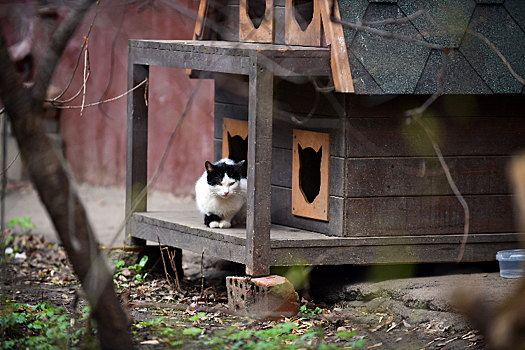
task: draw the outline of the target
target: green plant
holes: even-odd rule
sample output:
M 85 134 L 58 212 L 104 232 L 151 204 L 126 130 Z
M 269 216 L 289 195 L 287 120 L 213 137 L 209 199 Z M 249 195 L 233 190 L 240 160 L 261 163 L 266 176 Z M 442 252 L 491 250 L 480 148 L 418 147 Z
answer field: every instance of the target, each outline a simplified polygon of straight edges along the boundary
M 23 217 L 19 218 L 13 218 L 6 224 L 10 227 L 14 226 L 18 226 L 23 234 L 29 233 L 31 229 L 35 227 L 30 218 L 31 217 Z
M 134 273 L 131 281 L 138 285 L 144 284 L 145 280 L 148 275 L 147 273 L 142 274 L 142 270 L 143 270 L 148 260 L 148 256 L 144 255 L 141 259 L 137 264 L 127 267 L 129 271 Z M 129 280 L 123 276 L 123 272 L 124 268 L 126 268 L 124 260 L 120 260 L 115 263 L 115 272 L 113 280 L 117 288 L 129 286 Z
M 319 328 L 311 328 L 299 333 L 299 327 L 293 322 L 281 323 L 267 329 L 259 330 L 247 329 L 239 331 L 237 327 L 233 327 L 226 331 L 218 332 L 213 335 L 204 335 L 204 339 L 198 342 L 209 348 L 222 350 L 229 349 L 264 350 L 271 349 L 293 350 L 298 349 L 317 349 L 326 350 L 339 349 L 338 345 L 333 343 L 329 344 L 325 342 L 323 330 Z M 361 348 L 367 339 L 360 339 L 355 341 L 349 341 L 344 344 L 344 347 L 350 349 Z M 356 332 L 339 332 L 336 336 L 346 339 L 354 337 Z M 196 336 L 202 334 L 195 329 L 187 333 L 195 333 Z
M 306 305 L 302 305 L 299 310 L 301 314 L 310 316 L 314 316 L 322 313 L 322 309 L 318 307 L 315 307 L 315 309 L 309 309 Z
M 0 349 L 26 348 L 33 349 L 66 349 L 73 348 L 78 345 L 86 332 L 84 325 L 73 327 L 74 321 L 64 307 L 55 307 L 47 303 L 41 303 L 33 306 L 25 304 L 8 302 L 5 305 L 6 311 L 0 321 L 0 327 L 4 335 L 4 342 L 0 345 Z M 89 309 L 84 308 L 81 321 L 85 321 L 89 313 Z
M 344 348 L 356 349 L 357 348 L 362 348 L 367 341 L 368 343 L 368 339 L 364 338 L 361 338 L 354 341 L 349 341 L 344 344 Z M 355 331 L 351 332 L 345 331 L 339 331 L 336 335 L 341 338 L 346 339 L 350 339 L 357 336 L 357 334 Z
M 201 319 L 202 318 L 204 318 L 208 315 L 205 313 L 199 313 L 189 318 L 192 321 L 197 321 Z

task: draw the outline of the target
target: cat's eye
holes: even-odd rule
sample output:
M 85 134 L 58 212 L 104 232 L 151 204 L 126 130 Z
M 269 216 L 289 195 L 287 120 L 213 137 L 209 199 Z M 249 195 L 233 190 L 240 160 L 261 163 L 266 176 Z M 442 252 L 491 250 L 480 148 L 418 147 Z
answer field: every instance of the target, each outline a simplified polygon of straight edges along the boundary
M 219 181 L 218 180 L 217 185 L 221 186 L 223 184 Z

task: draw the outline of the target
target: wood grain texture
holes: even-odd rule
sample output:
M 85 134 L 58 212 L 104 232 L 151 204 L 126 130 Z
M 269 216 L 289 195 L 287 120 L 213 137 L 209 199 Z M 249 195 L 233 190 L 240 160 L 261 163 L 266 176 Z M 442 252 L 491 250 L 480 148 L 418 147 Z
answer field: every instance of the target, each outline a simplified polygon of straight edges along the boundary
M 292 189 L 272 186 L 272 222 L 281 225 L 285 225 L 291 228 L 297 228 L 325 234 L 331 236 L 344 236 L 345 209 L 344 211 L 345 201 L 343 197 L 329 196 L 329 216 L 328 221 L 315 220 L 298 216 L 292 215 Z
M 292 150 L 278 148 L 274 147 L 273 150 L 272 173 L 272 186 L 284 187 L 290 189 L 292 188 L 292 156 L 293 154 Z M 345 159 L 340 157 L 332 157 L 330 159 L 330 187 L 329 194 L 332 196 L 336 196 L 341 197 L 345 196 Z
M 266 6 L 264 18 L 258 28 L 255 27 L 248 14 L 247 0 L 240 0 L 239 13 L 239 41 L 242 42 L 265 43 L 274 43 L 274 37 L 274 0 L 266 0 Z
M 373 237 L 335 237 L 300 229 L 277 225 L 271 225 L 270 262 L 271 266 L 279 266 L 303 264 L 324 264 L 328 265 L 351 264 L 442 262 L 452 262 L 456 259 L 463 235 L 436 235 Z M 196 209 L 186 211 L 135 213 L 131 221 L 136 227 L 135 234 L 145 240 L 156 241 L 158 236 L 163 244 L 176 247 L 199 253 L 205 250 L 205 255 L 210 255 L 236 262 L 244 263 L 244 255 L 246 236 L 244 225 L 228 229 L 211 229 L 203 225 L 202 216 Z M 519 235 L 508 233 L 498 234 L 470 234 L 464 261 L 492 261 L 498 250 L 511 249 L 519 245 Z
M 439 117 L 423 120 L 431 126 L 437 142 L 444 156 L 507 156 L 525 147 L 525 117 Z M 346 153 L 348 157 L 389 157 L 424 156 L 435 157 L 435 152 L 427 136 L 420 126 L 414 123 L 407 124 L 405 118 L 365 118 L 347 118 L 347 148 Z
M 347 174 L 346 178 L 347 184 L 346 197 L 377 197 L 400 196 L 424 196 L 453 195 L 452 191 L 437 157 L 389 157 L 385 158 L 346 158 Z M 460 157 L 445 157 L 452 176 L 460 192 L 464 195 L 510 194 L 510 191 L 505 172 L 506 166 L 510 157 L 504 156 L 479 156 L 473 157 L 464 156 Z
M 419 197 L 384 197 L 362 198 L 347 198 L 346 203 L 346 236 L 362 235 L 366 236 L 421 235 L 459 234 L 463 232 L 464 219 L 464 211 L 455 196 L 423 196 Z M 511 232 L 516 231 L 513 219 L 512 200 L 512 195 L 485 195 L 481 196 L 463 196 L 470 207 L 470 233 L 488 233 Z
M 328 48 L 278 45 L 259 43 L 249 43 L 217 41 L 165 40 L 129 40 L 128 46 L 134 48 L 134 64 L 140 64 L 192 69 L 210 72 L 234 74 L 249 75 L 251 67 L 251 55 L 258 53 L 269 58 L 266 64 L 273 72 L 275 76 L 289 76 L 300 77 L 312 75 L 317 76 L 327 76 L 330 71 L 330 53 Z
M 285 5 L 285 43 L 289 45 L 314 46 L 321 46 L 321 9 L 319 0 L 313 0 L 313 13 L 311 22 L 308 25 L 304 31 L 296 20 L 295 13 L 296 10 L 293 5 L 293 0 L 286 0 Z
M 319 220 L 328 221 L 329 215 L 329 200 L 330 178 L 330 134 L 314 132 L 296 129 L 293 133 L 294 142 L 292 168 L 292 214 L 298 216 Z M 318 194 L 313 201 L 309 202 L 303 190 L 302 185 L 300 180 L 301 162 L 299 151 L 300 146 L 303 149 L 310 148 L 317 152 L 322 152 L 320 164 L 320 186 Z
M 353 93 L 354 91 L 353 81 L 351 72 L 343 29 L 341 24 L 337 24 L 331 21 L 330 17 L 333 16 L 340 19 L 340 15 L 337 0 L 320 0 L 320 4 L 322 13 L 322 21 L 327 43 L 331 48 L 331 60 L 332 74 L 336 92 Z
M 130 93 L 127 98 L 127 124 L 126 167 L 126 190 L 125 211 L 126 215 L 131 215 L 132 211 L 147 211 L 147 195 L 139 200 L 138 196 L 147 185 L 147 161 L 148 139 L 148 116 L 147 95 L 146 83 L 144 85 Z M 130 49 L 128 56 L 129 63 L 128 76 L 128 89 L 131 90 L 145 79 L 149 79 L 149 66 L 133 64 L 134 58 L 134 50 Z M 132 238 L 130 243 L 137 245 L 145 245 L 145 241 L 134 239 Z M 128 223 L 126 226 L 126 237 L 130 237 L 132 230 Z
M 271 181 L 272 159 L 272 131 L 273 117 L 272 113 L 273 89 L 273 72 L 269 67 L 267 57 L 253 52 L 251 59 L 253 64 L 250 71 L 249 90 L 250 96 L 248 110 L 248 137 L 249 141 L 248 148 L 248 182 L 246 232 L 246 273 L 254 277 L 267 276 L 270 272 L 270 233 L 271 211 Z

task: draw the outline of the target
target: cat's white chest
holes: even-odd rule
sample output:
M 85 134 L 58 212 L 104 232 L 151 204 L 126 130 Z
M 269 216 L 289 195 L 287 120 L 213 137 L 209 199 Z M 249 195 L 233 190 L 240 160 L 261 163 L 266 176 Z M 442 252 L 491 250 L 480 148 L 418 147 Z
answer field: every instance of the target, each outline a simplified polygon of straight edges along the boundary
M 208 184 L 205 172 L 197 182 L 195 187 L 196 197 L 196 203 L 199 210 L 202 214 L 210 215 L 212 214 L 217 215 L 224 219 L 233 217 L 245 204 L 246 200 L 246 179 L 242 179 L 232 184 L 227 179 L 220 185 L 213 186 Z

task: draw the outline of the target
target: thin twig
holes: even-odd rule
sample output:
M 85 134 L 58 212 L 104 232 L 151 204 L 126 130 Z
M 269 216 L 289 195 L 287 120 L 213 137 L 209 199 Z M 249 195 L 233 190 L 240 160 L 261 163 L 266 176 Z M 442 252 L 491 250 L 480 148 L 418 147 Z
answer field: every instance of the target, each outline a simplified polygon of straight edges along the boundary
M 62 92 L 49 102 L 58 102 L 58 98 L 59 100 L 65 93 L 68 90 L 72 83 L 80 62 L 81 57 L 84 50 L 84 44 L 83 44 L 79 53 L 73 72 L 69 81 L 65 88 Z M 85 38 L 89 38 L 89 36 L 91 32 L 94 25 L 94 23 L 98 15 L 98 12 L 100 1 L 97 1 L 97 5 L 96 7 L 95 14 L 91 23 L 88 31 L 85 37 Z M 75 96 L 79 96 L 78 92 Z
M 332 16 L 331 18 L 332 22 L 358 30 L 368 32 L 384 37 L 388 39 L 396 39 L 404 41 L 413 43 L 418 45 L 432 49 L 441 50 L 445 50 L 446 47 L 421 40 L 415 38 L 397 34 L 392 32 L 385 31 L 373 28 L 356 23 L 351 22 L 347 21 L 341 20 Z
M 102 103 L 105 103 L 114 101 L 123 97 L 135 90 L 144 84 L 148 84 L 148 78 L 145 78 L 141 83 L 131 89 L 120 95 L 110 99 L 93 103 L 82 106 L 55 106 L 56 108 L 65 109 L 77 109 L 85 107 L 92 107 Z
M 477 33 L 467 29 L 466 32 L 478 38 L 484 42 L 499 56 L 502 61 L 507 67 L 509 71 L 514 78 L 518 80 L 521 84 L 525 85 L 525 81 L 521 76 L 516 73 L 507 60 L 503 55 L 488 38 L 479 33 Z
M 314 86 L 316 93 L 315 99 L 312 107 L 310 111 L 306 117 L 300 120 L 294 115 L 291 116 L 291 120 L 295 123 L 301 125 L 309 121 L 317 109 L 319 103 L 320 97 L 320 93 L 329 93 L 334 91 L 336 86 L 319 87 L 319 85 L 314 77 L 310 77 L 311 82 Z
M 174 272 L 177 284 L 177 290 L 180 290 L 181 288 L 180 282 L 176 265 L 175 259 L 177 251 L 175 250 L 173 255 L 172 257 L 168 248 L 166 248 L 167 254 L 168 252 L 168 256 L 170 263 L 170 264 Z
M 173 288 L 170 281 L 168 271 L 167 273 L 167 268 L 165 262 L 163 254 L 163 249 L 160 240 L 159 236 L 157 235 L 161 257 L 164 267 L 166 278 L 171 289 L 173 289 Z
M 205 297 L 204 296 L 204 280 L 203 269 L 204 251 L 205 251 L 203 248 L 201 256 L 201 267 L 200 273 L 201 279 L 201 298 Z
M 16 160 L 20 154 L 21 152 L 21 150 L 19 150 L 15 157 L 13 159 L 10 163 L 0 174 L 0 176 L 4 175 L 13 164 Z
M 110 68 L 108 85 L 99 100 L 99 102 L 105 99 L 110 90 L 113 81 L 115 66 L 115 48 L 122 29 L 124 20 L 129 7 L 129 1 L 124 2 L 124 9 L 121 16 L 119 25 L 117 31 L 113 40 L 110 52 Z M 99 105 L 99 110 L 105 117 L 109 119 L 113 119 L 104 109 L 102 104 Z
M 367 26 L 375 25 L 396 24 L 401 24 L 415 19 L 421 15 L 427 12 L 426 10 L 422 9 L 421 9 L 409 16 L 393 19 L 386 19 L 386 20 L 370 22 L 371 21 L 361 21 L 357 22 L 358 25 Z
M 86 90 L 87 78 L 88 80 L 90 70 L 89 65 L 89 55 L 88 38 L 84 37 L 85 42 L 84 49 L 85 47 L 84 64 L 83 85 L 82 89 L 83 93 L 82 100 L 82 104 L 80 112 L 80 117 L 82 117 L 83 112 L 85 104 Z
M 459 254 L 456 260 L 459 263 L 463 258 L 469 233 L 470 221 L 470 212 L 468 204 L 457 187 L 451 175 L 450 170 L 435 139 L 431 130 L 421 118 L 422 115 L 426 110 L 443 92 L 443 81 L 448 61 L 448 52 L 444 50 L 444 58 L 442 66 L 437 78 L 438 82 L 438 87 L 435 93 L 419 107 L 405 112 L 405 115 L 412 117 L 424 130 L 431 143 L 446 177 L 450 187 L 463 208 L 465 217 L 464 226 L 464 232 Z
M 170 150 L 177 134 L 180 128 L 190 109 L 194 99 L 202 81 L 203 80 L 199 80 L 195 86 L 176 125 L 171 134 L 160 161 L 158 166 L 150 181 L 148 183 L 137 196 L 132 205 L 124 220 L 119 227 L 112 240 L 110 244 L 111 246 L 117 238 L 118 234 L 123 230 L 126 224 L 129 220 L 144 197 L 156 181 L 163 168 Z

